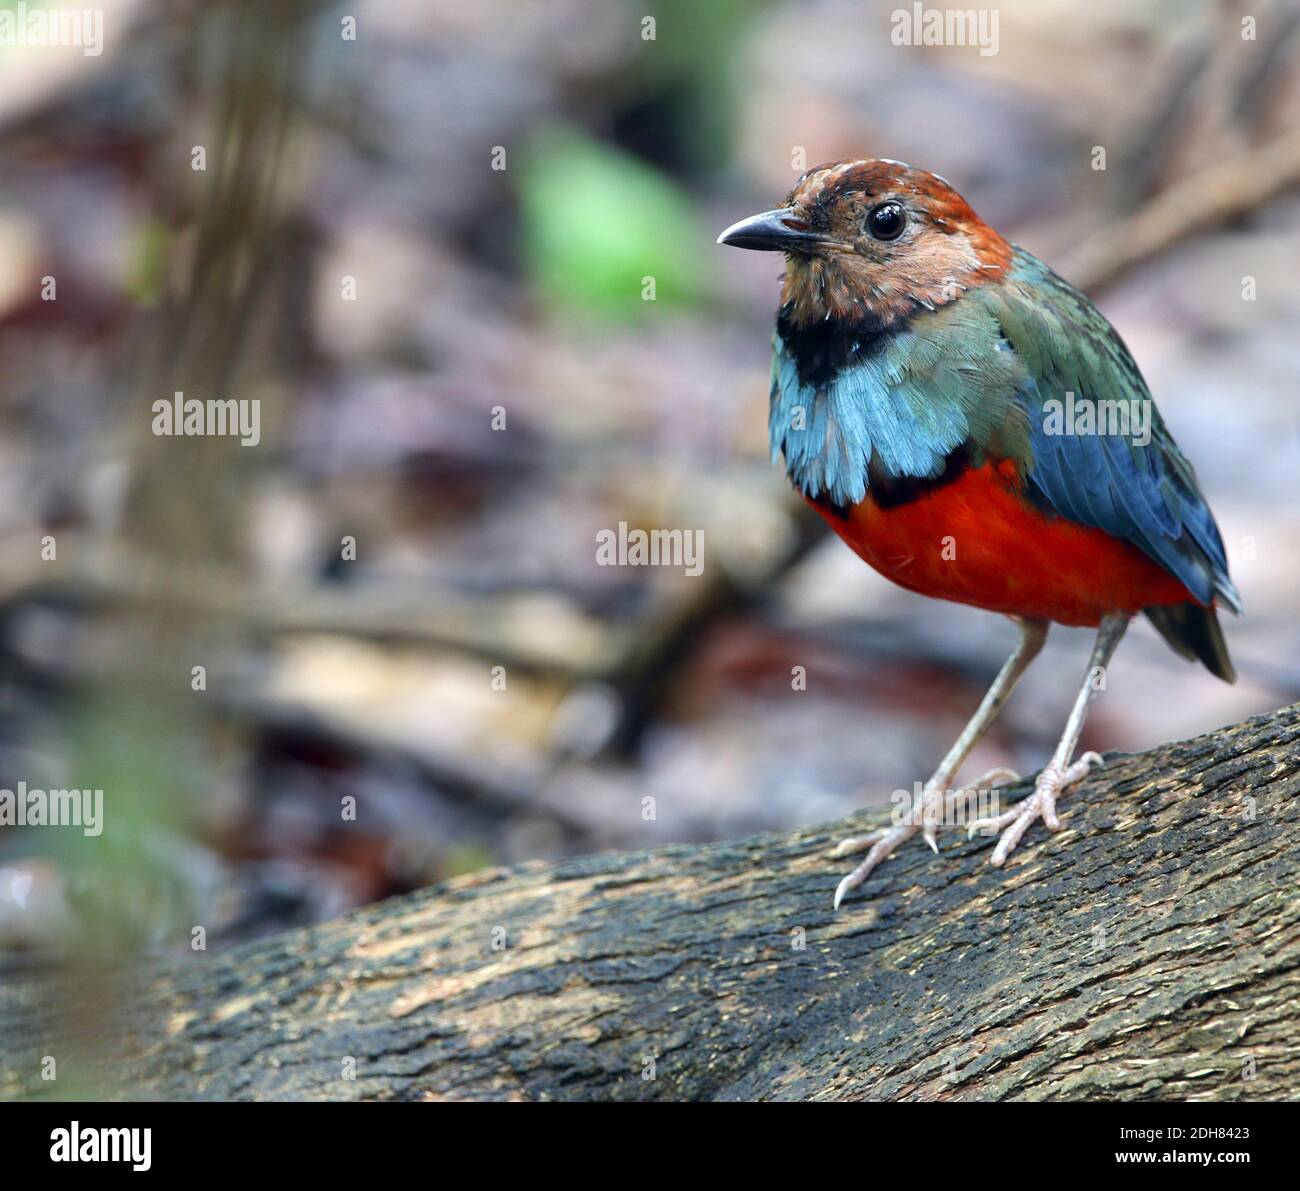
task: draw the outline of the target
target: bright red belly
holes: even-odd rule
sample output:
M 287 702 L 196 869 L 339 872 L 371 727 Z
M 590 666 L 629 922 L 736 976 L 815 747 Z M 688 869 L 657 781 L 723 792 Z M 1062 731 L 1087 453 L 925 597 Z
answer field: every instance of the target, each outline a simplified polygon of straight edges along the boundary
M 928 494 L 888 509 L 877 504 L 870 494 L 843 519 L 819 507 L 828 523 L 860 557 L 893 582 L 924 595 L 972 605 L 988 610 L 1082 626 L 1095 626 L 1106 613 L 1195 600 L 1185 586 L 1135 547 L 1104 532 L 1041 513 L 1021 498 L 1014 466 L 1005 462 L 972 469 Z

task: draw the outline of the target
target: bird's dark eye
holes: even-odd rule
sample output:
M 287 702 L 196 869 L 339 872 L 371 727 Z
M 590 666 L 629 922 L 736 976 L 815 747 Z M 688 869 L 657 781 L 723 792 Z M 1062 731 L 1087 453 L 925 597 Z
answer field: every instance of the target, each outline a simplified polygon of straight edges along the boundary
M 904 229 L 906 219 L 901 205 L 893 200 L 879 204 L 873 208 L 867 217 L 866 229 L 872 237 L 884 241 L 896 239 Z

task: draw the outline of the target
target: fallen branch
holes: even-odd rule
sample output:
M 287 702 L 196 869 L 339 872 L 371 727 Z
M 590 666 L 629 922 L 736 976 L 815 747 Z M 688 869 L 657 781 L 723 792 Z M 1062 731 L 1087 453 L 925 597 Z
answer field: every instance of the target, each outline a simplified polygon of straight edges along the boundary
M 748 1098 L 1260 1098 L 1292 1096 L 1300 1089 L 1300 904 L 1295 895 L 1300 868 L 1300 706 L 1142 755 L 1113 757 L 1070 799 L 1063 832 L 1052 838 L 1035 831 L 1002 872 L 984 865 L 990 841 L 950 842 L 938 859 L 918 845 L 890 860 L 839 914 L 830 912 L 831 843 L 856 822 L 709 846 L 680 846 L 484 872 L 323 925 L 217 954 L 196 953 L 163 974 L 84 999 L 71 977 L 28 979 L 0 987 L 4 1094 L 51 1093 L 39 1076 L 42 1055 L 58 1056 L 61 1084 L 110 1094 L 158 1097 L 689 1099 Z

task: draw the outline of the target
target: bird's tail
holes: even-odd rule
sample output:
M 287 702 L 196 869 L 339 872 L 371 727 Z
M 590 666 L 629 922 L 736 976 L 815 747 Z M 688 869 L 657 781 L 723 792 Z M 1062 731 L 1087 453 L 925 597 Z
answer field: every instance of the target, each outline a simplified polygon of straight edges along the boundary
M 1235 682 L 1236 674 L 1218 621 L 1216 609 L 1189 602 L 1180 604 L 1147 607 L 1143 612 L 1175 651 L 1188 660 L 1200 660 L 1210 672 L 1229 683 Z

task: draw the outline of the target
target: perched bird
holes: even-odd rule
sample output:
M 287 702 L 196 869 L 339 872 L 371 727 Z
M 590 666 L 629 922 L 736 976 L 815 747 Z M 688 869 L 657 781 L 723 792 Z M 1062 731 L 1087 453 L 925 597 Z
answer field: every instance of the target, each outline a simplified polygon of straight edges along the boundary
M 817 165 L 802 176 L 781 207 L 738 222 L 721 233 L 719 244 L 786 254 L 771 376 L 770 441 L 798 492 L 860 557 L 889 579 L 912 591 L 1009 615 L 1020 624 L 1021 639 L 972 718 L 901 822 L 874 835 L 843 841 L 835 854 L 868 853 L 836 889 L 835 905 L 903 842 L 919 832 L 936 852 L 935 832 L 959 795 L 952 781 L 1045 641 L 1050 622 L 1098 628 L 1090 664 L 1057 748 L 1028 798 L 1000 816 L 971 822 L 969 829 L 1002 832 L 990 860 L 1000 866 L 1035 819 L 1057 831 L 1056 799 L 1102 758 L 1092 753 L 1073 758 L 1100 668 L 1105 669 L 1133 614 L 1143 612 L 1174 650 L 1230 683 L 1235 677 L 1215 609 L 1241 610 L 1219 532 L 1192 470 L 1156 411 L 1143 377 L 1121 337 L 1081 292 L 984 223 L 944 178 L 889 159 Z

